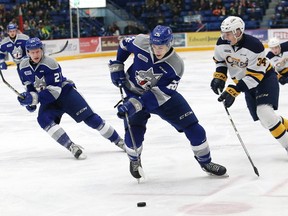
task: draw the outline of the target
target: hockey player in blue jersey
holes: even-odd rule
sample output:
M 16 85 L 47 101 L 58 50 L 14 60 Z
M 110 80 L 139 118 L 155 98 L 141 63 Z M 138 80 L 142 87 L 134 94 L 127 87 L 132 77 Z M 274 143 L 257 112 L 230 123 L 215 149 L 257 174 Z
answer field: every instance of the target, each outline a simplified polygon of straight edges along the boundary
M 268 48 L 269 46 L 270 50 L 267 54 L 266 57 L 269 59 L 275 70 L 278 74 L 279 82 L 280 84 L 285 85 L 287 82 L 288 84 L 288 41 L 281 43 L 280 42 L 278 38 L 271 38 L 268 43 Z
M 80 159 L 85 159 L 86 157 L 80 146 L 72 142 L 66 132 L 60 126 L 60 121 L 63 114 L 66 113 L 72 117 L 77 123 L 84 121 L 88 126 L 99 131 L 102 136 L 114 143 L 119 147 L 124 150 L 124 145 L 123 140 L 114 129 L 114 128 L 107 123 L 98 115 L 93 111 L 83 97 L 77 91 L 74 83 L 63 76 L 61 67 L 54 59 L 44 55 L 43 44 L 39 38 L 31 38 L 26 43 L 25 47 L 29 58 L 25 58 L 20 64 L 20 75 L 22 83 L 26 86 L 27 91 L 22 93 L 18 98 L 21 105 L 28 107 L 30 111 L 35 111 L 38 103 L 40 103 L 37 120 L 42 129 L 43 129 L 55 140 L 61 145 L 71 151 L 75 158 Z
M 221 35 L 217 42 L 213 58 L 216 64 L 216 71 L 210 85 L 215 94 L 219 94 L 219 90 L 222 92 L 217 101 L 224 102 L 225 107 L 230 107 L 234 102 L 236 97 L 242 92 L 244 93 L 247 106 L 254 121 L 260 120 L 261 124 L 265 129 L 269 130 L 273 137 L 288 151 L 288 135 L 287 131 L 288 127 L 288 120 L 276 114 L 274 110 L 278 110 L 279 87 L 277 75 L 269 61 L 266 57 L 265 49 L 262 43 L 256 38 L 250 35 L 244 33 L 245 27 L 245 23 L 240 17 L 230 16 L 223 21 L 221 25 Z M 234 82 L 234 83 L 227 86 L 225 90 L 224 90 L 227 78 L 227 71 Z
M 226 173 L 226 168 L 218 164 L 211 162 L 211 158 L 210 151 L 204 128 L 200 125 L 196 116 L 187 102 L 179 92 L 177 92 L 177 88 L 184 71 L 184 65 L 183 61 L 174 50 L 172 46 L 173 35 L 170 27 L 158 25 L 154 29 L 150 35 L 139 34 L 135 37 L 127 37 L 120 41 L 120 45 L 118 49 L 117 56 L 115 61 L 110 61 L 109 66 L 111 77 L 113 84 L 125 90 L 126 96 L 124 103 L 118 106 L 118 116 L 124 119 L 126 151 L 130 160 L 130 173 L 134 178 L 139 179 L 142 177 L 142 169 L 141 158 L 142 144 L 146 130 L 146 125 L 151 114 L 156 114 L 169 123 L 178 131 L 184 133 L 188 139 L 190 143 L 196 159 L 204 171 L 214 175 L 221 176 Z M 134 54 L 134 60 L 132 65 L 124 73 L 124 63 L 131 54 Z M 127 117 L 128 114 L 129 125 L 127 125 Z M 135 139 L 131 140 L 131 134 Z M 128 130 L 130 125 L 131 132 Z
M 11 23 L 7 26 L 7 32 L 8 36 L 4 38 L 1 42 L 0 47 L 0 69 L 5 70 L 7 69 L 7 65 L 5 61 L 7 54 L 10 54 L 14 62 L 17 66 L 17 70 L 19 77 L 20 75 L 19 65 L 22 60 L 22 59 L 26 57 L 26 53 L 25 46 L 26 42 L 29 38 L 29 36 L 25 34 L 19 33 L 18 32 L 17 27 L 15 24 Z

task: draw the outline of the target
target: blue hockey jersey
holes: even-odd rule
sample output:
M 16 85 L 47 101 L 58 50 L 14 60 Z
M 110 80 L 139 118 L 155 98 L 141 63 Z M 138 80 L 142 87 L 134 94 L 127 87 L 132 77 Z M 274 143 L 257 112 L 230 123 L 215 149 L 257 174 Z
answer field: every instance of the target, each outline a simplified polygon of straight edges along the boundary
M 30 37 L 24 34 L 17 34 L 15 40 L 13 41 L 8 37 L 4 38 L 1 42 L 0 51 L 0 60 L 4 61 L 5 58 L 8 53 L 10 54 L 16 64 L 19 64 L 24 57 L 26 57 L 26 51 L 25 46 L 26 42 L 29 38 Z
M 24 59 L 20 64 L 20 75 L 22 83 L 26 86 L 28 92 L 32 92 L 30 91 L 38 92 L 38 99 L 41 104 L 45 104 L 53 102 L 58 99 L 63 90 L 63 87 L 68 83 L 66 78 L 62 74 L 62 70 L 59 64 L 51 57 L 43 56 L 41 60 L 38 64 L 34 64 L 29 61 L 29 58 Z
M 134 54 L 134 59 L 133 63 L 126 72 L 126 77 L 127 81 L 125 84 L 125 88 L 127 95 L 131 94 L 141 96 L 146 109 L 151 111 L 157 108 L 169 100 L 171 96 L 176 90 L 184 71 L 184 65 L 183 61 L 177 53 L 176 53 L 172 47 L 165 56 L 165 57 L 159 60 L 153 55 L 153 52 L 149 42 L 149 35 L 140 34 L 134 37 L 124 38 L 120 43 L 117 54 L 117 61 L 125 62 L 130 55 L 130 54 Z

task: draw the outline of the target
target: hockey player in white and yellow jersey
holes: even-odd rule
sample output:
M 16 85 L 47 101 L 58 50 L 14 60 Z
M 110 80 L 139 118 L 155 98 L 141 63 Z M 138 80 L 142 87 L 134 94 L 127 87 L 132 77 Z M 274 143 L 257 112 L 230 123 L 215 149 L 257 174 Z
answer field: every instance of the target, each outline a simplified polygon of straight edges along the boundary
M 278 38 L 271 38 L 268 43 L 268 48 L 269 46 L 270 50 L 267 54 L 267 58 L 270 59 L 271 64 L 273 65 L 275 70 L 279 73 L 278 75 L 279 81 L 282 85 L 286 85 L 284 84 L 288 83 L 288 41 L 281 43 L 280 42 Z
M 211 88 L 217 95 L 220 89 L 221 94 L 217 101 L 223 102 L 227 108 L 231 106 L 238 95 L 242 92 L 244 93 L 247 106 L 254 121 L 260 120 L 261 123 L 264 128 L 268 129 L 275 139 L 288 151 L 288 135 L 287 131 L 288 127 L 288 120 L 276 114 L 274 110 L 278 110 L 279 88 L 277 75 L 269 61 L 266 57 L 265 49 L 262 43 L 256 38 L 250 35 L 244 33 L 245 27 L 245 23 L 241 18 L 233 16 L 229 16 L 221 23 L 221 36 L 218 40 L 215 49 L 214 57 L 213 58 L 216 64 L 216 71 L 211 82 Z M 228 85 L 224 91 L 228 71 L 235 84 L 233 85 Z

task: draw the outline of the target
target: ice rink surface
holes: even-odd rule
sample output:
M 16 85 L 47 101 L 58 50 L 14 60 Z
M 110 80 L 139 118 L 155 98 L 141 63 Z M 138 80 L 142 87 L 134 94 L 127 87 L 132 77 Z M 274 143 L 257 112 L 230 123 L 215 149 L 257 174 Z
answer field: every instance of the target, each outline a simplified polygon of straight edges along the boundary
M 24 107 L 19 105 L 14 92 L 1 81 L 0 86 L 1 97 L 0 104 L 1 133 L 0 152 L 0 216 L 139 216 L 187 216 L 194 215 L 257 216 L 288 216 L 288 154 L 272 137 L 268 131 L 263 129 L 259 122 L 253 122 L 246 107 L 243 93 L 238 97 L 229 111 L 255 165 L 260 173 L 260 178 L 256 175 L 231 125 L 222 103 L 217 102 L 217 96 L 210 90 L 210 82 L 215 69 L 211 51 L 202 51 L 198 52 L 179 52 L 185 63 L 185 72 L 178 89 L 186 98 L 206 131 L 212 154 L 212 160 L 227 167 L 229 178 L 212 177 L 203 172 L 194 158 L 189 143 L 184 134 L 180 134 L 156 115 L 149 119 L 142 157 L 142 164 L 147 178 L 139 183 L 129 174 L 129 163 L 127 155 L 104 138 L 96 131 L 82 123 L 78 124 L 68 116 L 64 115 L 61 124 L 74 142 L 83 146 L 88 157 L 82 161 L 76 160 L 69 151 L 58 144 L 37 125 L 37 113 L 28 113 Z M 122 120 L 117 118 L 116 111 L 113 107 L 120 99 L 119 90 L 111 83 L 107 63 L 111 57 L 92 58 L 60 62 L 65 76 L 73 80 L 94 111 L 109 123 L 123 136 Z M 24 90 L 17 76 L 16 67 L 12 66 L 3 73 L 8 82 L 20 92 Z M 279 114 L 288 117 L 288 86 L 281 86 Z M 147 207 L 137 207 L 137 202 L 147 202 Z M 126 64 L 126 68 L 131 62 L 131 58 Z

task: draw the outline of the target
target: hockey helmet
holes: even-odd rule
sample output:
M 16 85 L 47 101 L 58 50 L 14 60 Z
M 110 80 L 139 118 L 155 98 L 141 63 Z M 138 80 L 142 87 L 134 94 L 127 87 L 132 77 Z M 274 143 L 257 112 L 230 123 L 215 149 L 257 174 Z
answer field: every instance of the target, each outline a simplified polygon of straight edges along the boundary
M 245 29 L 245 24 L 243 20 L 239 17 L 234 16 L 230 16 L 223 20 L 223 22 L 221 24 L 221 32 L 232 32 L 234 34 L 236 33 L 238 29 L 240 29 L 242 33 L 241 35 L 242 35 Z
M 26 50 L 31 50 L 41 48 L 41 49 L 43 48 L 43 44 L 39 38 L 35 37 L 36 38 L 31 38 L 26 41 L 26 45 L 25 46 Z
M 11 24 L 8 24 L 7 29 L 7 31 L 13 30 L 17 30 L 17 25 L 13 23 L 9 23 Z
M 280 45 L 280 42 L 278 38 L 274 37 L 275 38 L 271 38 L 268 43 L 268 47 L 271 48 L 276 47 Z
M 172 30 L 170 27 L 160 25 L 157 25 L 153 30 L 150 35 L 150 44 L 159 45 L 167 45 L 169 48 L 172 44 L 173 37 Z

